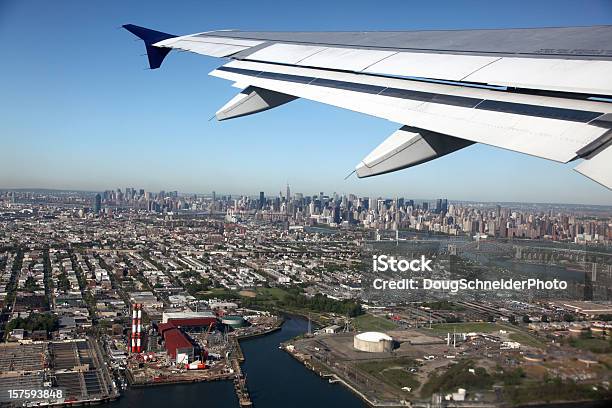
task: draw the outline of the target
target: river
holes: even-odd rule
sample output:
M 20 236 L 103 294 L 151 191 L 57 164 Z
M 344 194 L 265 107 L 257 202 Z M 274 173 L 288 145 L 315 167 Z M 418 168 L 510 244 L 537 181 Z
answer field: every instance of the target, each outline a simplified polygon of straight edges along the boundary
M 342 385 L 329 383 L 303 366 L 284 351 L 278 349 L 279 344 L 307 331 L 307 321 L 301 317 L 289 316 L 280 330 L 268 335 L 241 341 L 241 346 L 246 360 L 242 367 L 247 379 L 247 384 L 255 408 L 281 408 L 290 407 L 295 408 L 319 406 L 324 407 L 366 407 L 367 405 Z M 232 382 L 228 381 L 159 386 L 131 389 L 127 390 L 118 401 L 104 405 L 109 408 L 167 408 L 179 403 L 181 407 L 198 406 L 220 408 L 235 408 L 239 406 L 234 391 Z

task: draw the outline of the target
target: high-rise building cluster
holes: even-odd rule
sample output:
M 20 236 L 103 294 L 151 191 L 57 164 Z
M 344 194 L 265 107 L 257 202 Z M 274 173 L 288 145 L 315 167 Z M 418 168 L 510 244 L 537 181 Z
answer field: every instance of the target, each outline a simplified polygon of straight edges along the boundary
M 418 200 L 401 197 L 389 198 L 334 193 L 330 195 L 321 192 L 311 195 L 292 193 L 289 185 L 277 195 L 269 195 L 262 191 L 256 196 L 244 195 L 196 194 L 180 194 L 176 191 L 147 192 L 143 189 L 130 188 L 110 190 L 99 193 L 90 193 L 89 199 L 83 197 L 83 193 L 5 192 L 0 194 L 0 200 L 8 204 L 46 202 L 84 205 L 80 215 L 113 216 L 113 210 L 121 208 L 133 208 L 148 212 L 172 215 L 185 212 L 199 212 L 224 216 L 231 222 L 250 216 L 269 221 L 282 221 L 290 225 L 322 225 L 341 228 L 360 228 L 397 231 L 405 230 L 452 235 L 466 235 L 482 237 L 540 239 L 581 243 L 612 243 L 612 220 L 608 209 L 596 207 L 510 204 L 504 205 L 491 203 L 451 202 L 445 198 L 433 200 Z

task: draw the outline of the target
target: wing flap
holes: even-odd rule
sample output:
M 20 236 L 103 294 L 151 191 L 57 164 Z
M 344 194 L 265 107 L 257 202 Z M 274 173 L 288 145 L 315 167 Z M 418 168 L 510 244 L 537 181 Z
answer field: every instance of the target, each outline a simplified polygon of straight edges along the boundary
M 590 159 L 584 161 L 573 169 L 596 182 L 612 190 L 612 145 L 609 145 L 608 147 Z

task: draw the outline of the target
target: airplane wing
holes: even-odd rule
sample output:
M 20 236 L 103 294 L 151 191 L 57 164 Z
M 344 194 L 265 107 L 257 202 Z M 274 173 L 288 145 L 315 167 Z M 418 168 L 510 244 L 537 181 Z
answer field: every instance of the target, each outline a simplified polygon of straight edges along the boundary
M 123 27 L 144 41 L 151 69 L 158 68 L 172 48 L 230 60 L 209 74 L 234 82 L 241 91 L 215 114 L 218 120 L 226 120 L 259 112 L 279 106 L 298 98 L 304 98 L 382 118 L 400 124 L 400 128 L 355 166 L 357 177 L 367 177 L 407 168 L 445 155 L 475 143 L 482 143 L 564 163 L 579 159 L 584 160 L 576 167 L 577 171 L 612 190 L 612 26 L 487 30 L 381 32 L 276 32 L 212 31 L 183 36 L 177 36 L 129 24 Z

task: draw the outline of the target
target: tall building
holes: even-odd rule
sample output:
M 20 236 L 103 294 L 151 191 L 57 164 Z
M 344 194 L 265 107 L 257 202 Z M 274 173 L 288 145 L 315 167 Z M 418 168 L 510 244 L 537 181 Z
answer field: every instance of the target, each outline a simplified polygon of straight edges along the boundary
M 337 224 L 340 224 L 341 220 L 341 210 L 339 205 L 337 203 L 333 210 L 333 222 Z
M 93 205 L 93 210 L 95 214 L 99 214 L 101 210 L 101 196 L 99 193 L 95 195 Z
M 263 191 L 261 191 L 259 195 L 259 202 L 258 207 L 259 209 L 263 209 L 265 206 L 265 195 Z

